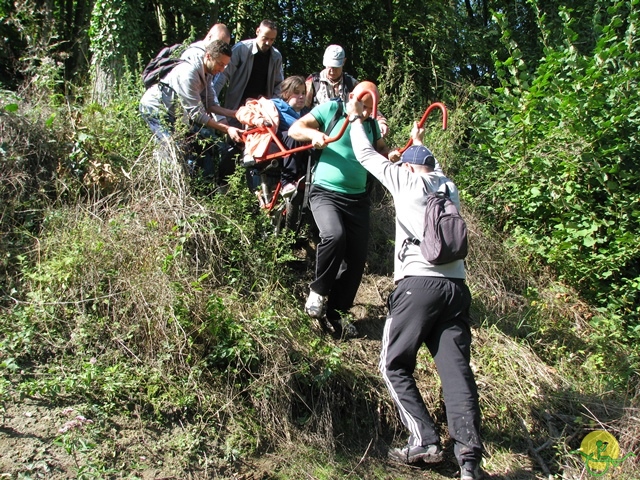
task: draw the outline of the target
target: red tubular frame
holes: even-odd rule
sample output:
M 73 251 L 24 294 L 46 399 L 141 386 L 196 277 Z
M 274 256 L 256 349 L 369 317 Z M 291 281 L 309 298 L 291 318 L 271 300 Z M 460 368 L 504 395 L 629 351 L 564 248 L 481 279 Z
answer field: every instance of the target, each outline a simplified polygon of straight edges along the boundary
M 444 104 L 439 102 L 435 102 L 428 107 L 424 113 L 421 119 L 418 123 L 418 127 L 422 128 L 431 111 L 438 107 L 442 112 L 443 130 L 446 130 L 447 126 L 447 122 L 448 116 L 447 110 Z M 408 148 L 412 145 L 413 141 L 411 138 L 407 143 L 399 152 L 401 154 Z
M 314 146 L 310 144 L 287 150 L 280 140 L 277 135 L 276 130 L 273 126 L 268 127 L 264 126 L 260 126 L 242 132 L 242 137 L 244 141 L 248 135 L 259 133 L 269 133 L 271 140 L 278 146 L 279 151 L 260 157 L 255 158 L 256 163 L 259 163 L 283 157 L 297 152 L 311 149 Z M 362 92 L 357 97 L 359 101 L 367 94 L 371 95 L 373 99 L 373 105 L 372 118 L 377 118 L 378 92 L 371 89 L 363 88 Z M 273 194 L 270 202 L 262 206 L 267 212 L 271 212 L 277 202 L 279 192 L 281 187 L 281 183 L 278 183 Z M 340 130 L 334 137 L 329 137 L 326 142 L 327 144 L 339 140 L 343 135 L 347 127 L 349 122 L 345 121 Z
M 272 139 L 278 147 L 279 151 L 261 157 L 255 158 L 256 162 L 261 162 L 283 157 L 297 152 L 311 149 L 314 146 L 310 144 L 298 147 L 288 150 L 285 147 L 277 136 L 275 128 L 262 126 L 260 127 L 256 127 L 242 132 L 243 141 L 249 134 L 262 133 L 269 133 Z M 367 94 L 371 95 L 373 99 L 373 105 L 372 118 L 376 118 L 377 114 L 378 96 L 377 91 L 364 88 L 357 98 L 360 100 Z M 349 122 L 345 121 L 336 136 L 327 138 L 326 144 L 340 140 L 346 129 Z

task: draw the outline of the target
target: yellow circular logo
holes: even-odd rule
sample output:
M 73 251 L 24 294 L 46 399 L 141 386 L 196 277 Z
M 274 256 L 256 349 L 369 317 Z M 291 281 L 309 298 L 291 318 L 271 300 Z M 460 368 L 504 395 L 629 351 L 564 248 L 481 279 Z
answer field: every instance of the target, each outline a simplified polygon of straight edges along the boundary
M 591 432 L 585 436 L 580 445 L 580 452 L 585 461 L 587 468 L 592 471 L 599 472 L 603 472 L 607 471 L 609 467 L 617 464 L 616 460 L 620 457 L 620 448 L 618 442 L 612 435 L 605 431 L 598 430 Z

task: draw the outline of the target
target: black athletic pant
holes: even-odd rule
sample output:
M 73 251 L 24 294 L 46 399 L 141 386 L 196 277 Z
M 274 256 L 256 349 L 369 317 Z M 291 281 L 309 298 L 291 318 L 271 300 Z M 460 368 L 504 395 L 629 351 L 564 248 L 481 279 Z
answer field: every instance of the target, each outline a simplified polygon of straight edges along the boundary
M 461 466 L 464 461 L 480 462 L 482 452 L 480 433 L 480 414 L 477 389 L 473 373 L 469 365 L 471 338 L 469 323 L 470 292 L 463 279 L 417 276 L 403 278 L 389 298 L 389 312 L 384 329 L 379 367 L 391 395 L 398 408 L 402 422 L 410 432 L 409 445 L 422 446 L 440 443 L 438 431 L 424 403 L 413 376 L 418 351 L 422 344 L 426 345 L 434 359 L 441 382 L 450 436 L 454 441 L 454 452 Z
M 316 255 L 315 280 L 309 285 L 313 291 L 327 297 L 327 319 L 334 320 L 340 319 L 340 312 L 345 313 L 352 307 L 363 273 L 366 261 L 370 222 L 369 218 L 370 202 L 367 193 L 353 195 L 343 194 L 330 191 L 312 184 L 309 197 L 310 205 L 314 220 L 319 230 L 320 242 L 317 246 Z

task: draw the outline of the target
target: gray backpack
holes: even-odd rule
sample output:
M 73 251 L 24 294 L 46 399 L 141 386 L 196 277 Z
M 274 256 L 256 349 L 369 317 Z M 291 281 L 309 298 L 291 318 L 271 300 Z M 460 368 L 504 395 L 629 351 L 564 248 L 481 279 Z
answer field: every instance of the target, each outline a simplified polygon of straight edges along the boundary
M 435 265 L 440 265 L 466 258 L 468 251 L 467 227 L 456 206 L 450 198 L 449 187 L 445 183 L 434 193 L 428 193 L 425 212 L 423 238 L 419 240 L 410 238 L 410 242 L 420 246 L 421 253 L 428 262 Z

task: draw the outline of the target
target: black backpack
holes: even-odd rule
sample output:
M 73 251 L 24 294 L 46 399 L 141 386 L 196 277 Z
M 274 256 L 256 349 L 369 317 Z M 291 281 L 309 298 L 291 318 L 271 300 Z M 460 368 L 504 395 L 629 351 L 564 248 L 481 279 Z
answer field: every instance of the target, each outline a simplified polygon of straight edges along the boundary
M 443 191 L 441 186 L 436 193 L 427 193 L 427 201 L 425 212 L 423 236 L 422 240 L 408 239 L 412 243 L 420 246 L 421 253 L 428 262 L 435 265 L 440 265 L 463 259 L 468 255 L 468 239 L 466 223 L 460 215 L 456 206 L 450 198 L 449 189 L 445 182 Z
M 164 47 L 146 66 L 142 73 L 142 80 L 146 89 L 160 82 L 175 66 L 183 61 L 179 57 L 187 47 L 184 44 L 180 43 L 168 47 Z

